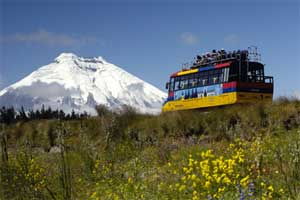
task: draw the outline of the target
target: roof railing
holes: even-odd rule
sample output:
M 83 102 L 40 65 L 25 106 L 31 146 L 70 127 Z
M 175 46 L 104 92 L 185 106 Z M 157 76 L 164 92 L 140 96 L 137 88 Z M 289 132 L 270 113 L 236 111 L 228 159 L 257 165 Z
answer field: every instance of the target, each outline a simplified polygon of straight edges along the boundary
M 210 53 L 206 53 L 206 54 L 202 56 L 198 55 L 195 62 L 190 63 L 190 64 L 185 63 L 182 67 L 186 69 L 189 64 L 190 69 L 193 69 L 207 66 L 215 64 L 220 64 L 225 62 L 237 60 L 240 61 L 244 60 L 247 61 L 256 61 L 256 62 L 261 60 L 261 56 L 257 51 L 257 47 L 255 46 L 251 46 L 246 50 L 240 50 L 229 52 L 227 52 L 223 49 L 219 51 L 214 50 Z

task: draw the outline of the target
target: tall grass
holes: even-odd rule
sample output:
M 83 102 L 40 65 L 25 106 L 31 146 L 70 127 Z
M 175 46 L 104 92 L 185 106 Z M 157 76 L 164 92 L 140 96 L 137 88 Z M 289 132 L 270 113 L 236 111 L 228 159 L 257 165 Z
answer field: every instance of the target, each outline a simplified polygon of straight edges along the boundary
M 299 172 L 300 164 L 300 102 L 296 100 L 280 99 L 272 104 L 246 105 L 240 105 L 212 109 L 204 111 L 198 110 L 164 113 L 157 116 L 139 114 L 133 109 L 128 106 L 117 112 L 112 112 L 103 107 L 98 108 L 99 117 L 71 121 L 47 120 L 38 120 L 6 126 L 1 130 L 1 199 L 204 199 L 264 199 L 295 199 L 300 198 Z M 205 173 L 198 166 L 200 162 L 208 162 L 213 166 L 216 160 L 226 162 L 239 158 L 234 156 L 239 151 L 245 161 L 233 168 L 235 175 L 241 174 L 241 177 L 234 178 L 229 174 L 224 174 L 231 179 L 232 184 L 228 185 L 205 178 Z M 186 174 L 191 157 L 193 160 L 191 174 Z M 202 153 L 211 152 L 214 157 L 201 157 Z M 210 176 L 220 178 L 222 174 L 211 172 Z M 231 153 L 228 149 L 234 145 L 236 149 Z M 238 186 L 239 182 L 243 182 L 243 187 Z M 181 180 L 184 175 L 187 182 Z M 204 190 L 210 183 L 211 187 Z

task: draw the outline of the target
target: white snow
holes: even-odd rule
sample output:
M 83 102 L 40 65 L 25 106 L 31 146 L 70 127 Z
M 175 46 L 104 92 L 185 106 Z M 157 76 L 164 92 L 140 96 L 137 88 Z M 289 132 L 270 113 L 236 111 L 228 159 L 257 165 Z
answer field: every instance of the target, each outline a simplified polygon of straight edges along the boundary
M 96 104 L 104 104 L 113 108 L 126 104 L 132 106 L 145 113 L 155 113 L 160 112 L 162 104 L 167 95 L 157 88 L 129 73 L 117 66 L 106 61 L 101 57 L 87 58 L 79 57 L 72 53 L 62 53 L 55 59 L 53 63 L 43 66 L 18 82 L 0 91 L 0 104 L 19 106 L 13 99 L 10 103 L 7 99 L 1 101 L 6 94 L 14 97 L 14 99 L 19 99 L 24 96 L 32 98 L 32 102 L 24 102 L 33 107 L 38 108 L 42 103 L 48 106 L 59 108 L 64 108 L 67 112 L 73 109 L 80 112 L 93 110 L 94 105 L 88 105 L 88 96 L 90 96 L 90 102 L 94 100 Z M 35 102 L 39 99 L 38 104 Z

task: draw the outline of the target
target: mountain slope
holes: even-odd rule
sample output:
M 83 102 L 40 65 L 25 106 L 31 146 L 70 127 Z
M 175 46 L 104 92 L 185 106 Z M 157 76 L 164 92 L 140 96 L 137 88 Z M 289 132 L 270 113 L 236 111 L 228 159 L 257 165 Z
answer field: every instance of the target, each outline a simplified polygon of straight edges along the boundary
M 132 106 L 142 112 L 151 113 L 159 112 L 163 101 L 166 97 L 166 94 L 148 83 L 143 81 L 122 69 L 106 61 L 102 57 L 94 58 L 87 58 L 79 57 L 71 53 L 62 53 L 51 63 L 40 68 L 18 82 L 0 91 L 0 106 L 13 106 L 17 108 L 23 106 L 27 109 L 39 109 L 43 103 L 46 107 L 50 106 L 54 109 L 62 109 L 68 113 L 73 109 L 80 112 L 86 111 L 90 113 L 95 113 L 94 107 L 98 104 L 104 104 L 111 108 L 116 108 L 124 104 Z

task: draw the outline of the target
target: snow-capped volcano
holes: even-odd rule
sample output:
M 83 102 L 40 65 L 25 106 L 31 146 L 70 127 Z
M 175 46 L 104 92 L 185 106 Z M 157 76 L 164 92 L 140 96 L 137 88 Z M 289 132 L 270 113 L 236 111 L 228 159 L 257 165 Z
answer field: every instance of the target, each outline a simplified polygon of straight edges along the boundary
M 153 86 L 118 67 L 106 61 L 102 57 L 90 58 L 79 57 L 71 53 L 62 53 L 55 59 L 53 63 L 41 67 L 20 81 L 0 91 L 0 106 L 13 106 L 19 109 L 22 105 L 26 109 L 40 109 L 43 103 L 46 107 L 50 106 L 54 109 L 62 109 L 66 112 L 70 112 L 73 109 L 80 112 L 86 111 L 91 114 L 95 113 L 94 107 L 98 104 L 104 104 L 111 108 L 116 108 L 124 104 L 132 106 L 142 112 L 151 113 L 159 112 L 163 101 L 166 97 L 165 93 Z

